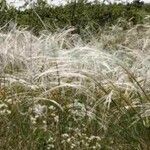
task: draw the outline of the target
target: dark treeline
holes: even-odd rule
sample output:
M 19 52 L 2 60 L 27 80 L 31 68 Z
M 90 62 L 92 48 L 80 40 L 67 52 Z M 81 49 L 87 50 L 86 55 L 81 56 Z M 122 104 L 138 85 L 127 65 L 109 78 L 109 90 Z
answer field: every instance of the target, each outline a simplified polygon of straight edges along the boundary
M 138 23 L 143 23 L 143 20 L 145 16 L 150 14 L 150 4 L 145 4 L 142 2 L 137 1 L 137 0 L 132 3 L 124 5 L 125 4 L 111 4 L 109 5 L 97 3 L 91 4 L 93 3 L 85 3 L 82 1 L 74 2 L 66 4 L 68 5 L 62 6 L 51 6 L 41 0 L 39 0 L 32 8 L 28 9 L 26 9 L 23 11 L 18 10 L 13 7 L 7 7 L 4 2 L 0 4 L 0 25 L 1 27 L 5 26 L 11 19 L 14 23 L 15 21 L 19 27 L 26 27 L 30 30 L 32 29 L 35 34 L 37 34 L 42 30 L 47 30 L 54 31 L 59 28 L 62 28 L 70 26 L 75 26 L 77 30 L 75 31 L 80 34 L 80 30 L 85 28 L 87 27 L 91 29 L 96 31 L 100 26 L 103 27 L 110 25 L 116 24 L 121 19 L 125 21 L 119 24 L 125 29 L 129 28 L 128 27 L 127 23 L 130 22 L 134 25 Z M 6 25 L 5 30 L 7 30 L 7 26 Z

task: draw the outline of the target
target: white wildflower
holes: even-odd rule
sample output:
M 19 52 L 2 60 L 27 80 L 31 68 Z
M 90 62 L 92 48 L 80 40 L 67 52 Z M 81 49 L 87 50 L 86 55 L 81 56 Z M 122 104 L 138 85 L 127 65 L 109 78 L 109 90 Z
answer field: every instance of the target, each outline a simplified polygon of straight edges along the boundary
M 43 116 L 46 110 L 46 106 L 45 105 L 43 106 L 39 104 L 36 104 L 33 109 L 33 112 L 38 116 Z

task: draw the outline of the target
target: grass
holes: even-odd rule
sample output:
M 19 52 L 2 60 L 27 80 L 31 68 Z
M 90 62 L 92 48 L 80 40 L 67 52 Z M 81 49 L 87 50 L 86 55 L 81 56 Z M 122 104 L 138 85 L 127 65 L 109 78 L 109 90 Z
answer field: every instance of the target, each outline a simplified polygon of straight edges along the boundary
M 0 149 L 27 150 L 69 150 L 73 149 L 86 150 L 144 150 L 148 150 L 150 146 L 150 33 L 150 26 L 146 24 L 144 25 L 138 25 L 126 31 L 116 25 L 109 29 L 104 31 L 100 30 L 98 34 L 93 36 L 88 31 L 84 31 L 89 40 L 82 38 L 76 34 L 72 34 L 73 28 L 64 29 L 55 33 L 42 32 L 39 37 L 34 36 L 31 32 L 24 30 L 13 30 L 6 34 L 0 32 L 0 127 Z

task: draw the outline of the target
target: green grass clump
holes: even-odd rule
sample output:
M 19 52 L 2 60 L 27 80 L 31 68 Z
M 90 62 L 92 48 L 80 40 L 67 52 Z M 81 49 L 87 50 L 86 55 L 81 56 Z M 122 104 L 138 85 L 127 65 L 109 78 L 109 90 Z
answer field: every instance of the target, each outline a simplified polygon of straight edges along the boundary
M 72 34 L 73 28 L 67 30 L 63 30 L 55 33 L 41 33 L 40 37 L 33 36 L 30 32 L 22 30 L 15 30 L 6 34 L 2 33 L 0 35 L 0 69 L 0 149 L 28 150 L 69 150 L 73 149 L 86 150 L 113 150 L 117 149 L 122 150 L 148 150 L 150 146 L 150 33 L 150 26 L 146 24 L 144 25 L 138 25 L 126 31 L 116 25 L 106 31 L 100 30 L 99 34 L 93 36 L 87 33 L 88 40 L 82 38 L 76 34 Z

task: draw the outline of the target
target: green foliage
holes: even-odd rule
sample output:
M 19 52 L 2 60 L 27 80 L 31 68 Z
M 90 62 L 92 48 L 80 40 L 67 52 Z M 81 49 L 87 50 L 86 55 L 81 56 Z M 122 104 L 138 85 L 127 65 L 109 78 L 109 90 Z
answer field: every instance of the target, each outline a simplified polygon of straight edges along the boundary
M 39 31 L 47 29 L 53 32 L 54 31 L 59 28 L 63 28 L 69 26 L 75 26 L 77 30 L 75 31 L 80 34 L 81 30 L 87 27 L 90 28 L 92 27 L 93 30 L 98 30 L 99 26 L 103 27 L 107 25 L 112 25 L 117 23 L 119 19 L 120 18 L 124 18 L 128 23 L 129 21 L 133 24 L 142 23 L 145 16 L 150 14 L 150 5 L 148 4 L 138 3 L 137 1 L 130 4 L 125 5 L 121 4 L 115 4 L 115 3 L 110 5 L 100 4 L 94 3 L 96 4 L 80 2 L 71 2 L 64 6 L 56 6 L 58 7 L 51 6 L 47 4 L 43 1 L 39 0 L 33 7 L 24 11 L 17 10 L 11 6 L 8 10 L 7 6 L 1 3 L 0 5 L 1 9 L 3 7 L 0 14 L 1 16 L 0 25 L 1 27 L 11 20 L 15 21 L 16 22 L 18 26 L 28 27 L 29 31 L 30 30 L 32 29 L 34 33 L 38 34 L 40 32 Z M 44 23 L 45 25 L 42 24 Z

